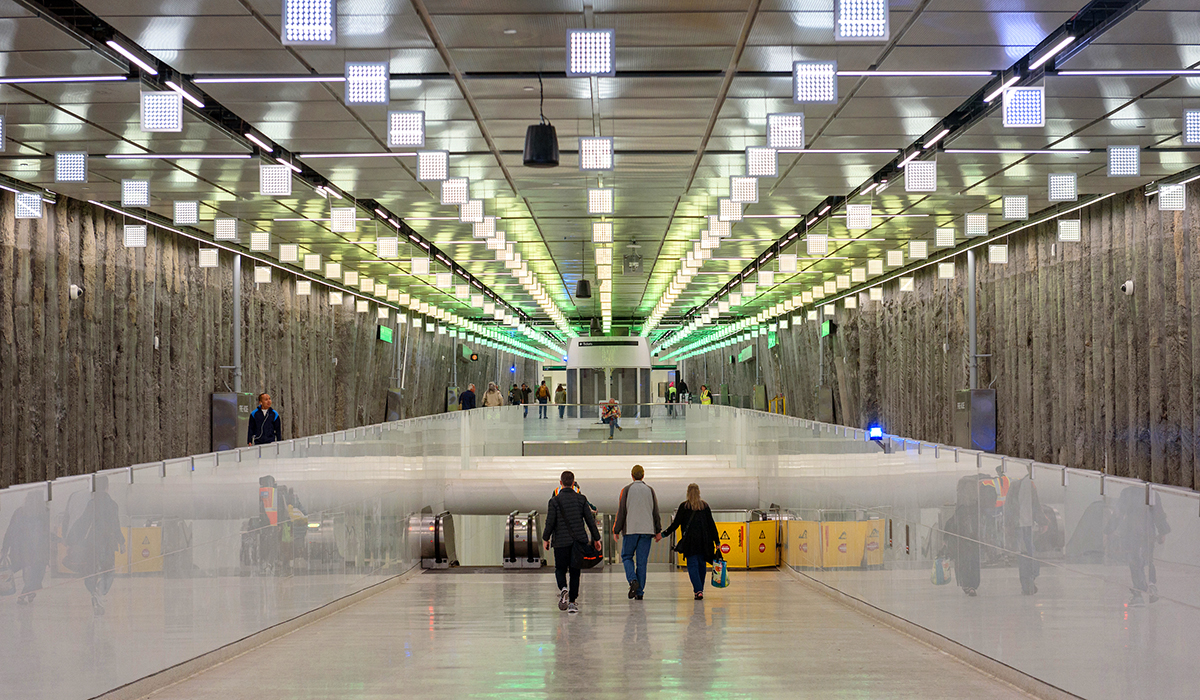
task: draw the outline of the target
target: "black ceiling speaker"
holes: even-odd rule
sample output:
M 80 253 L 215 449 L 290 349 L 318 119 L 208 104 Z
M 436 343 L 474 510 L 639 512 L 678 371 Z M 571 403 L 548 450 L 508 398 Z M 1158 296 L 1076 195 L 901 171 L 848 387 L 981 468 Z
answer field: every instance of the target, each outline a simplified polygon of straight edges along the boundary
M 586 279 L 581 278 L 578 282 L 575 292 L 575 297 L 579 299 L 588 299 L 592 297 L 590 282 Z
M 540 123 L 532 125 L 527 128 L 523 157 L 525 167 L 545 168 L 557 167 L 559 163 L 559 150 L 555 127 L 546 119 L 542 110 L 544 103 L 544 90 L 541 94 L 539 107 Z M 540 74 L 539 73 L 539 89 L 543 88 Z

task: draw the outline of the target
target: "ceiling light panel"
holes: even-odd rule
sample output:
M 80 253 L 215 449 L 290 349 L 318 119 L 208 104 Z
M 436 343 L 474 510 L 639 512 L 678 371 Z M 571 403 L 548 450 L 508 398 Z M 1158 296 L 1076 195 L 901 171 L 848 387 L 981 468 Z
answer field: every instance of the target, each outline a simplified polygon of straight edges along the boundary
M 281 29 L 281 42 L 285 45 L 331 45 L 336 43 L 336 0 L 283 0 L 283 21 Z
M 1158 190 L 1158 209 L 1161 211 L 1184 211 L 1186 204 L 1186 186 L 1182 184 L 1160 184 Z
M 87 160 L 88 156 L 86 152 L 56 152 L 55 157 L 55 181 L 59 183 L 66 183 L 70 182 L 79 183 L 87 182 Z
M 847 228 L 850 230 L 866 230 L 871 228 L 872 222 L 872 214 L 871 205 L 867 204 L 848 204 L 846 207 L 847 217 L 846 215 Z
M 1057 237 L 1059 242 L 1080 242 L 1082 238 L 1081 220 L 1077 219 L 1058 219 L 1057 224 Z
M 496 232 L 496 220 L 494 216 L 485 216 L 482 221 L 472 223 L 473 238 L 492 238 Z
M 580 137 L 578 141 L 578 149 L 580 161 L 580 171 L 613 171 L 613 139 L 609 137 Z
M 843 307 L 848 310 L 857 309 L 857 298 L 853 296 L 848 296 L 843 299 Z
M 781 273 L 795 273 L 798 269 L 798 256 L 795 254 L 781 254 L 778 259 L 778 268 Z
M 721 221 L 732 222 L 741 221 L 743 213 L 741 204 L 726 198 L 721 198 L 718 203 L 718 216 Z
M 935 247 L 951 247 L 955 245 L 955 230 L 952 228 L 938 228 L 935 232 Z
M 890 267 L 898 267 L 903 265 L 904 258 L 904 254 L 902 250 L 889 250 L 886 254 L 886 264 Z
M 592 243 L 612 243 L 613 239 L 613 226 L 612 222 L 593 222 Z
M 377 63 L 355 63 L 351 62 L 345 64 L 345 103 L 350 104 L 388 104 L 390 100 L 390 81 L 389 64 L 385 62 Z
M 198 267 L 203 268 L 217 268 L 219 265 L 219 249 L 215 248 L 199 248 Z
M 909 244 L 909 250 L 908 254 L 910 259 L 923 259 L 928 256 L 927 241 L 911 241 Z
M 986 213 L 969 213 L 965 215 L 965 235 L 968 237 L 978 237 L 988 235 L 988 217 Z
M 43 203 L 41 195 L 37 193 L 18 192 L 15 196 L 15 218 L 20 219 L 40 219 L 43 215 Z
M 1052 173 L 1048 175 L 1048 199 L 1051 201 L 1076 201 L 1077 197 L 1077 177 L 1075 173 Z
M 268 284 L 272 282 L 272 268 L 269 266 L 255 266 L 254 275 L 254 280 L 256 284 Z
M 905 191 L 910 192 L 935 192 L 937 187 L 937 164 L 935 160 L 927 161 L 911 161 L 905 167 Z
M 219 240 L 238 240 L 238 220 L 235 218 L 223 218 L 214 219 L 214 239 Z
M 753 177 L 735 176 L 730 176 L 730 195 L 729 200 L 739 204 L 749 204 L 758 202 L 758 195 L 757 178 Z
M 260 194 L 264 196 L 290 196 L 292 192 L 292 171 L 288 166 L 280 164 L 272 164 L 260 163 Z
M 459 222 L 464 223 L 482 223 L 484 220 L 484 210 L 483 201 L 478 199 L 471 199 L 460 206 Z
M 615 76 L 615 29 L 572 29 L 567 31 L 566 42 L 566 71 L 568 76 Z
M 1002 200 L 1003 206 L 1003 218 L 1006 220 L 1023 220 L 1028 218 L 1028 196 L 1024 195 L 1005 195 Z
M 398 257 L 399 250 L 398 249 L 399 241 L 398 237 L 377 237 L 376 242 L 376 256 L 382 259 L 394 259 Z
M 311 280 L 296 280 L 295 294 L 298 296 L 311 296 Z
M 291 243 L 279 245 L 279 261 L 286 263 L 297 263 L 299 260 L 299 244 Z
M 851 280 L 854 284 L 866 282 L 866 268 L 862 267 L 851 268 Z
M 122 179 L 121 184 L 121 205 L 124 207 L 148 207 L 150 203 L 150 193 L 149 182 L 145 180 Z
M 914 291 L 914 277 L 910 276 L 906 277 L 902 277 L 898 278 L 898 288 L 900 292 L 910 292 Z
M 173 204 L 173 223 L 176 225 L 195 225 L 199 223 L 199 201 L 175 201 Z
M 720 220 L 719 216 L 715 215 L 708 216 L 710 234 L 716 235 L 721 238 L 729 238 L 732 234 L 732 223 Z
M 1200 110 L 1185 110 L 1184 115 L 1183 141 L 1187 144 L 1200 144 Z
M 303 269 L 307 271 L 320 271 L 321 267 L 321 258 L 320 254 L 307 254 L 304 256 Z
M 611 248 L 595 248 L 595 259 L 597 265 L 611 265 L 613 257 Z
M 436 150 L 432 151 L 418 151 L 418 181 L 445 181 L 448 176 L 448 158 L 449 152 L 444 150 Z
M 421 111 L 388 111 L 388 130 L 387 134 L 389 147 L 415 147 L 419 148 L 425 146 L 425 113 Z
M 343 273 L 343 282 L 348 286 L 357 286 L 359 283 L 359 273 L 354 270 L 345 270 Z
M 124 225 L 123 230 L 125 247 L 130 248 L 145 248 L 147 243 L 147 227 L 144 225 Z
M 331 216 L 330 221 L 331 227 L 331 231 L 335 233 L 354 233 L 356 230 L 356 209 L 353 207 L 331 207 Z
M 270 236 L 268 232 L 259 230 L 252 230 L 250 234 L 250 250 L 257 252 L 265 252 L 270 250 Z
M 944 263 L 939 263 L 937 268 L 938 278 L 944 280 L 953 280 L 955 277 L 955 264 L 952 262 L 946 262 Z
M 613 214 L 614 210 L 614 204 L 613 189 L 609 188 L 590 188 L 588 191 L 588 213 L 591 215 L 598 215 Z
M 889 37 L 889 15 L 888 0 L 837 0 L 835 15 L 835 38 L 839 41 L 866 41 L 877 42 L 886 41 Z
M 837 93 L 837 62 L 799 61 L 793 63 L 793 103 L 834 103 L 838 102 Z
M 467 203 L 470 199 L 469 193 L 470 189 L 470 183 L 468 178 L 460 177 L 443 179 L 441 186 L 441 205 L 462 205 Z
M 871 259 L 867 261 L 867 271 L 868 275 L 875 276 L 883 274 L 884 269 L 883 260 L 879 259 Z
M 1109 146 L 1107 150 L 1108 158 L 1108 177 L 1140 177 L 1140 146 Z
M 822 256 L 828 254 L 828 236 L 824 234 L 815 234 L 811 233 L 806 237 L 807 251 L 808 255 L 818 255 Z
M 805 148 L 804 113 L 774 113 L 767 116 L 767 146 L 774 149 L 801 150 Z
M 992 264 L 1008 264 L 1008 246 L 1005 244 L 994 244 L 988 246 L 988 261 Z
M 140 103 L 140 127 L 143 132 L 182 132 L 182 95 L 174 91 L 141 92 Z
M 1011 87 L 1004 90 L 1003 105 L 1003 126 L 1007 128 L 1028 128 L 1045 126 L 1045 93 L 1043 85 L 1035 87 Z
M 877 286 L 869 289 L 868 292 L 869 299 L 873 301 L 882 301 L 883 297 L 883 291 L 882 287 Z
M 330 279 L 337 280 L 341 279 L 341 263 L 330 262 L 325 265 L 325 276 Z
M 777 176 L 777 150 L 769 147 L 747 147 L 746 152 L 746 177 L 768 177 L 772 178 Z

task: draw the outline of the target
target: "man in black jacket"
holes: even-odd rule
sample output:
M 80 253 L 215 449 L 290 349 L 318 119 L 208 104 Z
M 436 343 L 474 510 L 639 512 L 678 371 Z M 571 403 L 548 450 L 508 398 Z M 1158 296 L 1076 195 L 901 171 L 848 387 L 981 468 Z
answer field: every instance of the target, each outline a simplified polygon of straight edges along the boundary
M 470 410 L 476 408 L 476 401 L 475 386 L 473 383 L 468 385 L 467 389 L 460 394 L 458 403 L 459 403 L 460 410 Z
M 282 438 L 281 421 L 279 414 L 272 407 L 271 395 L 263 393 L 258 396 L 259 406 L 250 416 L 248 430 L 248 444 L 252 446 L 272 443 Z
M 559 609 L 573 614 L 579 611 L 577 600 L 582 563 L 574 559 L 576 545 L 582 547 L 593 546 L 598 552 L 602 547 L 601 538 L 586 497 L 572 489 L 575 477 L 571 471 L 564 471 L 560 477 L 561 490 L 548 502 L 546 523 L 542 537 L 546 549 L 554 548 L 556 580 L 560 589 L 558 603 Z

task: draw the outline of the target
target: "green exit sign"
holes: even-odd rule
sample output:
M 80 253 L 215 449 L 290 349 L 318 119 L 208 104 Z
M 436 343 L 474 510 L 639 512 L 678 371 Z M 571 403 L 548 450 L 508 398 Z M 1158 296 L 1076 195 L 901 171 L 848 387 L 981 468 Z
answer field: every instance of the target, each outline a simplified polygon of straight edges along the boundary
M 826 320 L 822 322 L 820 329 L 820 337 L 823 338 L 834 334 L 837 330 L 837 326 L 835 322 L 831 320 Z
M 378 339 L 384 342 L 391 343 L 393 342 L 393 336 L 394 332 L 393 329 L 387 326 L 380 325 L 378 328 Z

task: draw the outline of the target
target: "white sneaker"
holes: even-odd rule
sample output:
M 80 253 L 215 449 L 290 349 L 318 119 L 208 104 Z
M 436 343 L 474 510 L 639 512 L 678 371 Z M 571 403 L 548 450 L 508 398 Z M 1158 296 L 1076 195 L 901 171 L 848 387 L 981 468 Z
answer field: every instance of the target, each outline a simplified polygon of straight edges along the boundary
M 579 613 L 579 608 L 578 603 L 572 602 L 567 605 L 567 612 L 570 614 L 575 614 Z
M 564 611 L 568 609 L 568 603 L 569 593 L 567 588 L 563 588 L 560 592 L 558 603 L 558 607 L 560 611 Z

